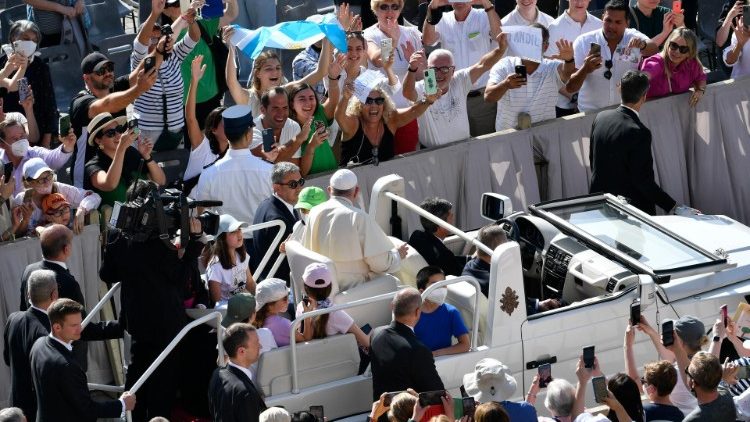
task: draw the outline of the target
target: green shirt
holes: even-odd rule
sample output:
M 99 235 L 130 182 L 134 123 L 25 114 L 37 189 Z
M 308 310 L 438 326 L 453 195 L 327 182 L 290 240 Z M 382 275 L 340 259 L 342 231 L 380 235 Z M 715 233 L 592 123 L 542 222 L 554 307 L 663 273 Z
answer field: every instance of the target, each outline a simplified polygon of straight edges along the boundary
M 663 6 L 658 6 L 653 11 L 650 17 L 645 16 L 637 6 L 630 7 L 629 23 L 630 27 L 636 29 L 650 38 L 652 38 L 660 34 L 663 29 L 663 24 L 664 16 L 671 10 Z
M 338 169 L 338 164 L 330 144 L 327 139 L 321 144 L 315 150 L 310 170 L 308 174 L 313 174 Z M 313 116 L 313 124 L 307 139 L 301 146 L 303 156 L 305 151 L 305 150 L 315 131 L 315 121 L 321 121 L 328 127 L 331 125 L 332 121 L 327 118 L 323 105 L 318 105 L 318 106 Z
M 206 67 L 205 73 L 198 83 L 198 89 L 196 95 L 196 102 L 201 103 L 209 100 L 218 94 L 218 86 L 216 80 L 216 69 L 211 50 L 202 36 L 193 49 L 182 62 L 181 67 L 181 72 L 184 84 L 184 101 L 187 101 L 188 90 L 190 86 L 191 76 L 191 64 L 193 59 L 198 55 L 203 55 L 203 63 Z M 204 19 L 197 21 L 203 28 L 209 37 L 214 41 L 219 28 L 220 18 Z M 187 34 L 187 29 L 181 32 L 178 40 L 182 38 Z

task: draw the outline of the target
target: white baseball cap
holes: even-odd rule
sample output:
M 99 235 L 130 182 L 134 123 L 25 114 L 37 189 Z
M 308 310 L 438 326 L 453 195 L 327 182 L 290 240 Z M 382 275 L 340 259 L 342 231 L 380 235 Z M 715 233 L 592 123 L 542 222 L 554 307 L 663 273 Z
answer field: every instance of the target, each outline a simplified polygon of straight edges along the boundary
M 23 177 L 27 179 L 36 179 L 40 177 L 43 173 L 48 172 L 55 172 L 40 158 L 36 157 L 30 159 L 24 163 L 23 168 Z
M 271 279 L 266 279 L 257 284 L 255 297 L 256 301 L 256 311 L 261 309 L 266 304 L 277 301 L 287 296 L 289 292 L 289 290 L 286 285 L 286 281 L 276 278 L 269 278 Z

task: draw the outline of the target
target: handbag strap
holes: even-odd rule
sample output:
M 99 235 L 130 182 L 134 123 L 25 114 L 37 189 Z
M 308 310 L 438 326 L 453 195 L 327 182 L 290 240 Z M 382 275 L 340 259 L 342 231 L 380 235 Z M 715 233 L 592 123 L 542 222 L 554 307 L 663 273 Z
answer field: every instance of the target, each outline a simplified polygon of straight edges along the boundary
M 159 79 L 161 88 L 161 92 L 162 102 L 163 107 L 162 111 L 164 123 L 164 131 L 168 131 L 167 105 L 167 101 L 164 83 L 159 69 L 157 69 L 157 75 Z

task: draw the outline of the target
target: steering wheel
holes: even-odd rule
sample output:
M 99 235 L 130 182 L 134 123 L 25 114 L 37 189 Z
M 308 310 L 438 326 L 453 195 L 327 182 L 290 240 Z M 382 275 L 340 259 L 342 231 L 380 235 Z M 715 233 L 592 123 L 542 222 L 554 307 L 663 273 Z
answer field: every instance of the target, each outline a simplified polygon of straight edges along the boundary
M 518 226 L 516 222 L 511 220 L 507 218 L 503 218 L 496 221 L 494 224 L 502 226 L 506 223 L 511 226 L 510 232 L 507 232 L 508 236 L 515 242 L 519 242 L 519 237 L 520 231 Z

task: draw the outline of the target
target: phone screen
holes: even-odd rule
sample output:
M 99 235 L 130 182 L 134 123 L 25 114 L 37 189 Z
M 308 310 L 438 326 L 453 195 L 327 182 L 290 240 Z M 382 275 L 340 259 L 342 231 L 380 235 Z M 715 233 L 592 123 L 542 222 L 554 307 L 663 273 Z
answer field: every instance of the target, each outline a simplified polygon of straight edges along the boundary
M 462 407 L 463 409 L 462 416 L 469 416 L 473 418 L 475 412 L 476 404 L 475 399 L 472 397 L 465 397 L 463 398 L 462 399 Z
M 590 46 L 589 56 L 590 55 L 601 54 L 601 47 L 599 44 L 595 43 L 591 43 Z
M 547 363 L 548 364 L 543 364 L 538 367 L 538 380 L 540 388 L 544 388 L 552 381 L 551 370 L 551 364 Z
M 682 13 L 682 4 L 681 0 L 674 0 L 672 4 L 672 12 L 676 14 L 678 14 Z
M 674 339 L 673 322 L 672 320 L 666 320 L 662 325 L 662 344 L 665 346 L 670 346 L 674 343 Z
M 4 183 L 8 183 L 12 175 L 13 168 L 13 164 L 10 162 L 4 164 L 3 175 L 4 179 L 3 180 Z
M 309 409 L 309 413 L 313 415 L 316 418 L 317 422 L 324 422 L 324 413 L 323 406 L 310 406 Z
M 596 403 L 603 403 L 604 401 L 603 399 L 607 397 L 607 393 L 606 380 L 604 376 L 600 376 L 592 378 L 592 383 L 594 391 L 595 399 Z
M 435 73 L 435 68 L 429 68 L 424 73 L 425 78 L 424 83 L 424 90 L 426 95 L 435 95 L 437 92 L 437 83 Z
M 425 407 L 430 405 L 434 405 L 443 404 L 441 399 L 445 394 L 445 390 L 439 390 L 433 391 L 419 393 L 419 402 L 420 406 Z
M 630 305 L 630 322 L 632 326 L 637 325 L 640 321 L 640 316 L 641 312 L 640 303 L 636 302 Z
M 722 305 L 720 309 L 721 311 L 721 315 L 724 326 L 726 328 L 728 324 L 728 308 L 726 304 L 724 305 Z
M 381 58 L 383 61 L 387 61 L 391 55 L 393 49 L 392 45 L 392 41 L 390 38 L 386 38 L 382 40 L 381 40 L 380 44 L 381 50 Z
M 23 102 L 24 101 L 29 97 L 30 93 L 30 91 L 28 83 L 28 80 L 25 76 L 18 81 L 18 83 L 19 101 Z
M 70 130 L 71 126 L 71 120 L 70 115 L 65 113 L 61 113 L 60 115 L 59 122 L 59 133 L 62 137 L 68 134 Z
M 155 58 L 151 56 L 149 56 L 144 59 L 145 60 L 144 65 L 144 73 L 149 73 L 155 66 Z
M 736 375 L 737 379 L 745 379 L 750 378 L 750 366 L 740 366 Z
M 263 129 L 262 133 L 263 145 L 263 151 L 265 152 L 269 152 L 273 149 L 274 139 L 273 131 L 272 127 L 267 129 Z
M 527 79 L 527 70 L 525 66 L 523 65 L 519 65 L 515 66 L 515 73 L 525 80 Z
M 583 356 L 584 366 L 587 368 L 592 368 L 594 367 L 595 355 L 595 346 L 588 346 L 583 348 Z

